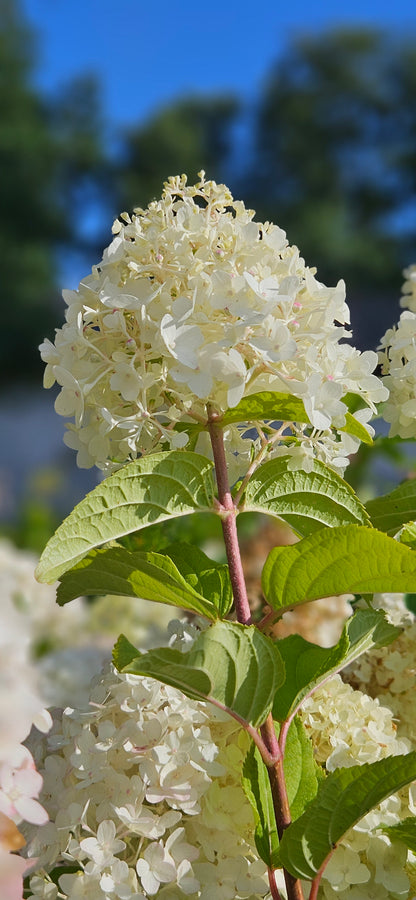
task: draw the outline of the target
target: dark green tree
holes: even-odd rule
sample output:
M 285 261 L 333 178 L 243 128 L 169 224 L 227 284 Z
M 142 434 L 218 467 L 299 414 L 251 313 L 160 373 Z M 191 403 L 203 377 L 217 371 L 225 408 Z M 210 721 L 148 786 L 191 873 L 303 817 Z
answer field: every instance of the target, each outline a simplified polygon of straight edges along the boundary
M 0 0 L 0 292 L 3 316 L 0 334 L 0 376 L 3 381 L 12 377 L 26 377 L 34 370 L 41 371 L 37 346 L 46 334 L 52 335 L 59 318 L 59 306 L 57 302 L 56 269 L 57 250 L 75 243 L 78 227 L 77 216 L 81 194 L 101 160 L 99 139 L 96 89 L 91 80 L 78 81 L 50 102 L 43 100 L 32 86 L 35 57 L 34 35 L 24 22 L 16 0 Z
M 287 230 L 290 241 L 299 245 L 307 261 L 317 265 L 322 280 L 331 282 L 343 275 L 346 279 L 356 324 L 360 308 L 366 305 L 368 312 L 366 320 L 360 315 L 360 331 L 364 325 L 365 343 L 375 334 L 374 317 L 378 336 L 386 325 L 394 319 L 388 297 L 397 296 L 402 266 L 416 257 L 415 225 L 416 219 L 416 54 L 413 43 L 378 32 L 353 28 L 304 37 L 294 42 L 280 59 L 268 80 L 255 117 L 255 151 L 252 172 L 246 183 L 247 198 L 263 217 L 274 219 Z

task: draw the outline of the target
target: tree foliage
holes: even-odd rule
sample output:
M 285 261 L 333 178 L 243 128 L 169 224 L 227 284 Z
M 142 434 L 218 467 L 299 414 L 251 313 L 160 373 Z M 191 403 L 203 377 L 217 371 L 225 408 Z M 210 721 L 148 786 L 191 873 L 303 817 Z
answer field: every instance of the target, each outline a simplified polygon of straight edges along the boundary
M 39 367 L 37 345 L 46 334 L 51 334 L 57 318 L 55 303 L 57 293 L 56 250 L 73 244 L 76 234 L 76 220 L 73 194 L 83 186 L 84 177 L 95 172 L 100 161 L 99 134 L 96 129 L 97 99 L 91 79 L 87 93 L 85 79 L 65 88 L 62 95 L 49 102 L 43 99 L 32 84 L 36 58 L 34 36 L 23 20 L 17 4 L 11 0 L 1 0 L 0 50 L 0 256 L 2 261 L 0 278 L 3 319 L 0 340 L 1 376 L 28 374 L 35 366 Z
M 31 369 L 37 360 L 36 344 L 46 335 L 51 336 L 56 317 L 57 250 L 91 250 L 91 231 L 86 223 L 89 211 L 105 206 L 114 213 L 146 204 L 158 194 L 166 177 L 186 171 L 191 182 L 203 168 L 209 177 L 227 182 L 261 218 L 273 220 L 286 229 L 290 242 L 301 246 L 307 263 L 317 266 L 319 277 L 328 284 L 344 276 L 355 329 L 359 321 L 361 347 L 373 347 L 393 319 L 401 268 L 416 257 L 413 223 L 416 205 L 416 108 L 414 102 L 416 83 L 416 52 L 412 41 L 380 31 L 351 27 L 294 39 L 274 66 L 252 110 L 234 95 L 186 96 L 123 133 L 115 159 L 103 147 L 104 122 L 96 78 L 84 73 L 48 102 L 32 85 L 36 56 L 33 38 L 15 1 L 1 0 L 0 54 L 0 244 L 2 261 L 1 284 L 5 320 L 0 341 L 2 372 L 9 375 Z

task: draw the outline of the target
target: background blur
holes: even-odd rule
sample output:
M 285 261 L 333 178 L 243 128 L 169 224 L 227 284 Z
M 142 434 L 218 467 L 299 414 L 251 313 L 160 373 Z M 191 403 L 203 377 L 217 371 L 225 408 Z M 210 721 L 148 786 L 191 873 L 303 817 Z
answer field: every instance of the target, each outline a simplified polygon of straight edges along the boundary
M 336 0 L 311 4 L 308 0 L 212 3 L 199 6 L 189 0 L 152 4 L 136 0 L 72 0 L 0 0 L 0 288 L 2 320 L 0 335 L 0 522 L 19 544 L 40 549 L 54 524 L 95 484 L 96 474 L 76 470 L 75 455 L 62 444 L 63 421 L 53 410 L 53 391 L 42 391 L 42 365 L 36 348 L 62 324 L 64 305 L 60 297 L 60 287 L 76 287 L 109 242 L 112 221 L 121 210 L 145 205 L 159 194 L 168 175 L 186 172 L 192 182 L 201 168 L 256 210 L 259 220 L 272 219 L 287 231 L 289 241 L 298 245 L 307 263 L 318 267 L 318 278 L 331 285 L 345 277 L 355 342 L 360 349 L 375 348 L 386 328 L 398 319 L 402 267 L 416 261 L 416 9 L 413 2 L 349 2 L 343 11 Z

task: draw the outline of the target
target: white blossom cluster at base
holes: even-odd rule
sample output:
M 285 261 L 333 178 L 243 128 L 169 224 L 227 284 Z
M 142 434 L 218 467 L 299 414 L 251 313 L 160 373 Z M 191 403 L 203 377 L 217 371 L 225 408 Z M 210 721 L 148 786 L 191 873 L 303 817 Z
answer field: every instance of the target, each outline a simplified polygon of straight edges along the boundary
M 133 900 L 150 897 L 183 897 L 220 898 L 265 896 L 268 884 L 264 864 L 258 860 L 254 847 L 252 810 L 240 785 L 241 766 L 249 743 L 232 719 L 185 698 L 180 692 L 147 678 L 119 675 L 112 669 L 95 681 L 88 711 L 65 710 L 47 741 L 48 751 L 43 762 L 44 799 L 52 821 L 36 831 L 29 844 L 29 854 L 37 858 L 37 874 L 31 878 L 31 898 L 44 898 L 48 880 L 47 871 L 66 860 L 79 865 L 79 872 L 64 874 L 59 879 L 60 895 L 72 900 L 90 897 Z M 59 896 L 49 881 L 50 898 Z
M 53 733 L 38 743 L 36 758 L 45 781 L 42 799 L 50 815 L 51 823 L 32 831 L 29 853 L 39 859 L 36 873 L 31 877 L 31 900 L 141 900 L 145 898 L 221 900 L 264 897 L 269 893 L 264 864 L 256 856 L 252 810 L 241 786 L 241 766 L 249 742 L 232 720 L 208 705 L 187 700 L 180 692 L 147 678 L 121 675 L 110 669 L 93 684 L 89 710 L 67 709 L 55 722 Z M 387 799 L 354 827 L 339 846 L 324 874 L 319 896 L 323 900 L 389 900 L 406 900 L 413 885 L 412 856 L 376 829 L 382 824 L 392 825 L 416 811 L 413 787 Z M 392 709 L 334 677 L 303 704 L 302 719 L 316 751 L 317 761 L 329 770 L 407 752 L 414 745 L 411 737 L 398 735 Z M 48 871 L 64 863 L 78 866 L 80 870 L 59 876 L 59 889 L 49 880 Z M 170 632 L 187 647 L 194 633 L 193 626 L 177 624 Z M 395 653 L 394 646 L 385 650 L 386 658 Z

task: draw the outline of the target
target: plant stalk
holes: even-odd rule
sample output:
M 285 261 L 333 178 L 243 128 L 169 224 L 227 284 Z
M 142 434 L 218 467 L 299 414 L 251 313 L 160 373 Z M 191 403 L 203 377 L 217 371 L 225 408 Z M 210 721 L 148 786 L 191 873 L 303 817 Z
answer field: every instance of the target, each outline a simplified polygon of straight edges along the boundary
M 276 736 L 272 714 L 270 714 L 261 729 L 261 734 L 265 745 L 270 754 L 274 757 L 274 762 L 267 765 L 268 774 L 271 790 L 275 817 L 279 840 L 281 839 L 285 830 L 291 823 L 291 817 L 283 765 L 283 754 Z M 287 870 L 283 868 L 288 900 L 304 900 L 303 890 L 300 880 L 291 875 Z
M 230 490 L 224 445 L 223 432 L 218 415 L 209 404 L 207 408 L 209 430 L 215 466 L 223 533 L 235 604 L 237 618 L 240 623 L 248 625 L 252 622 L 241 558 L 236 525 L 237 511 Z M 267 763 L 277 829 L 280 838 L 290 823 L 291 819 L 283 767 L 283 756 L 275 732 L 272 715 L 270 714 L 261 729 L 261 735 L 267 752 L 273 761 Z M 284 869 L 284 874 L 288 900 L 304 900 L 301 882 Z M 278 900 L 277 887 L 272 894 Z
M 236 524 L 237 511 L 230 490 L 223 438 L 223 428 L 216 423 L 217 415 L 208 408 L 209 430 L 214 459 L 218 491 L 218 498 L 221 510 L 221 521 L 236 610 L 237 619 L 241 623 L 247 625 L 251 624 L 251 614 L 242 564 Z

